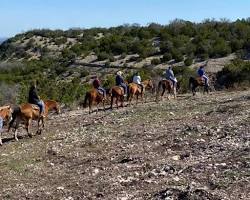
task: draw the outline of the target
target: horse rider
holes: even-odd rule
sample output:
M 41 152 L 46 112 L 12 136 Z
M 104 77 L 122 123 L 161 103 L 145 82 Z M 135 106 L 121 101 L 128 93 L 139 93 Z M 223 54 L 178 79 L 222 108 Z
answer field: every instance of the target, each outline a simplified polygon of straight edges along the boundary
M 172 65 L 171 67 L 170 65 L 166 71 L 166 76 L 167 80 L 169 80 L 173 83 L 173 87 L 176 88 L 177 84 L 177 80 L 174 75 L 174 73 L 172 69 Z
M 106 91 L 102 86 L 101 88 L 101 83 L 97 76 L 95 76 L 93 82 L 93 87 L 102 93 L 104 98 L 106 98 Z
M 36 83 L 33 83 L 30 88 L 29 92 L 28 103 L 37 105 L 39 108 L 40 117 L 41 116 L 43 116 L 45 108 L 44 102 L 42 101 L 38 95 L 37 88 L 37 87 Z
M 120 71 L 119 70 L 116 74 L 116 79 L 115 77 L 116 85 L 117 86 L 121 86 L 124 90 L 124 96 L 128 95 L 127 94 L 127 85 L 126 85 L 122 76 L 122 72 Z
M 202 81 L 204 78 L 205 81 L 205 85 L 208 86 L 209 86 L 208 83 L 208 78 L 205 73 L 204 66 L 203 64 L 202 66 L 200 66 L 197 72 L 198 75 L 201 79 Z
M 132 82 L 137 84 L 141 89 L 141 94 L 143 92 L 143 88 L 144 88 L 142 84 L 141 83 L 141 78 L 139 74 L 139 72 L 136 72 L 134 76 L 133 77 L 133 81 Z

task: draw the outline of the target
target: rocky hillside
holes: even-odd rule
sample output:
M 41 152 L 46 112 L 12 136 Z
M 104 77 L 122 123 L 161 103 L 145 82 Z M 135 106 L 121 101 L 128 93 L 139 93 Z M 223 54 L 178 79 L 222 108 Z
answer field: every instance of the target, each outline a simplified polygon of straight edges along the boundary
M 249 200 L 250 186 L 249 172 L 250 168 L 249 132 L 250 128 L 250 90 L 245 91 L 225 92 L 213 93 L 209 95 L 199 95 L 195 97 L 188 95 L 179 95 L 177 100 L 164 101 L 157 104 L 153 101 L 133 107 L 126 107 L 121 109 L 88 115 L 86 110 L 65 110 L 59 115 L 50 115 L 43 133 L 32 138 L 28 138 L 23 129 L 18 130 L 19 142 L 13 141 L 11 134 L 4 133 L 4 142 L 0 152 L 0 172 L 1 176 L 0 187 L 0 199 L 65 199 L 69 200 L 80 199 L 181 199 L 213 200 L 222 199 L 233 200 L 240 199 Z

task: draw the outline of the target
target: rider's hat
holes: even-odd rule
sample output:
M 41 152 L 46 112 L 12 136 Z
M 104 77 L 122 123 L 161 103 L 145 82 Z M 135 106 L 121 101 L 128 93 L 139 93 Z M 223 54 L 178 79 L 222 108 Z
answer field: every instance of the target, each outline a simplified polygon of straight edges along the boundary
M 118 71 L 117 74 L 118 75 L 122 75 L 122 71 Z

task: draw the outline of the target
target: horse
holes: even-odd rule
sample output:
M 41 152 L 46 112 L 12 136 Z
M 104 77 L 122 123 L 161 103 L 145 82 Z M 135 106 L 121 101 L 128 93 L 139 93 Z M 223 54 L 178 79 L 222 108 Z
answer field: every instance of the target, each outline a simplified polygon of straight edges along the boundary
M 105 110 L 105 99 L 103 94 L 99 94 L 101 93 L 96 89 L 92 89 L 86 93 L 84 100 L 83 106 L 84 108 L 87 107 L 87 104 L 88 102 L 89 112 L 90 115 L 92 111 L 92 107 L 95 102 L 97 107 L 96 113 L 99 109 L 98 106 L 102 101 L 103 107 L 104 112 Z
M 198 77 L 199 78 L 190 77 L 189 80 L 189 86 L 193 94 L 193 97 L 196 93 L 196 89 L 199 85 L 200 86 L 204 87 L 204 94 L 206 91 L 208 95 L 209 91 L 209 86 L 205 84 L 205 82 L 202 78 Z
M 128 95 L 127 100 L 129 103 L 130 104 L 136 94 L 136 105 L 138 102 L 138 97 L 141 96 L 141 100 L 143 101 L 143 97 L 145 92 L 145 90 L 151 89 L 152 91 L 154 87 L 153 84 L 152 80 L 146 80 L 142 82 L 143 87 L 143 91 L 142 93 L 141 88 L 138 84 L 134 83 L 130 83 L 128 86 Z
M 113 103 L 115 98 L 116 100 L 117 109 L 119 108 L 118 103 L 119 99 L 121 103 L 121 107 L 124 107 L 124 97 L 125 91 L 124 93 L 124 88 L 120 86 L 114 86 L 112 87 L 111 87 L 109 91 L 109 95 L 111 96 L 111 107 L 109 108 L 113 109 Z
M 0 145 L 2 145 L 2 139 L 1 139 L 3 124 L 5 122 L 9 122 L 11 120 L 12 116 L 12 110 L 10 106 L 8 105 L 9 106 L 4 106 L 0 107 L 0 117 L 1 121 L 0 126 Z
M 170 99 L 170 94 L 173 93 L 174 97 L 175 100 L 176 98 L 176 92 L 177 88 L 173 86 L 173 84 L 171 80 L 163 79 L 159 81 L 156 93 L 156 101 L 160 100 L 159 99 L 159 94 L 161 89 L 162 89 L 161 98 L 162 101 L 163 97 L 163 96 L 166 90 L 168 91 L 168 99 Z
M 42 122 L 42 128 L 44 128 L 45 120 L 47 117 L 50 110 L 55 110 L 57 114 L 61 113 L 59 103 L 53 100 L 47 100 L 43 102 L 45 106 L 44 115 L 40 115 L 40 110 L 38 106 L 33 104 L 27 103 L 21 104 L 20 106 L 16 107 L 12 113 L 12 119 L 9 124 L 8 131 L 8 133 L 16 120 L 16 123 L 14 127 L 14 138 L 17 142 L 18 141 L 17 134 L 17 130 L 21 121 L 25 122 L 25 128 L 27 132 L 29 137 L 32 137 L 32 134 L 30 132 L 30 127 L 32 120 L 36 120 L 38 123 L 38 128 L 36 133 L 41 135 L 40 122 L 41 120 Z

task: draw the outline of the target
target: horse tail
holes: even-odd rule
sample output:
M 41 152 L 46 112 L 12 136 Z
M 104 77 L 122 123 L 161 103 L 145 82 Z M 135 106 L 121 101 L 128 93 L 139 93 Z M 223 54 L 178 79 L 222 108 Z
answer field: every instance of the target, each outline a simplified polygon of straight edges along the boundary
M 87 92 L 84 99 L 83 106 L 85 109 L 87 106 L 87 102 L 90 101 L 90 92 Z
M 18 107 L 15 107 L 12 113 L 11 120 L 9 123 L 8 130 L 9 131 L 12 126 L 13 128 L 13 123 L 14 123 L 19 113 L 20 114 L 21 113 L 21 109 L 18 105 Z

